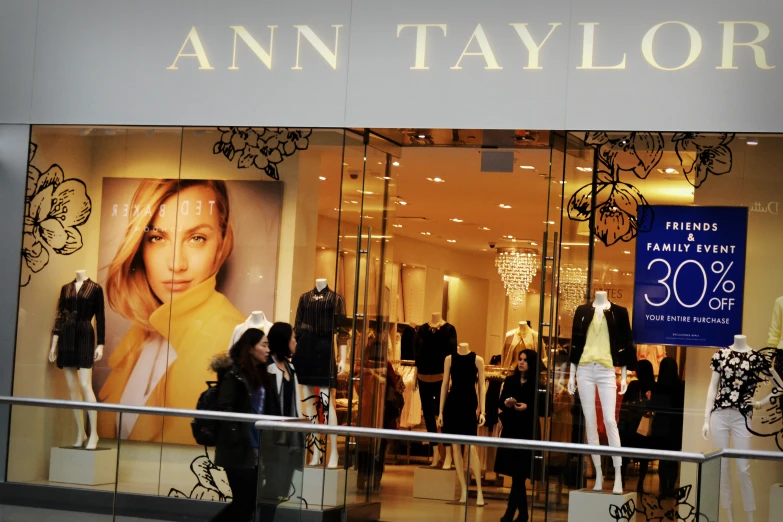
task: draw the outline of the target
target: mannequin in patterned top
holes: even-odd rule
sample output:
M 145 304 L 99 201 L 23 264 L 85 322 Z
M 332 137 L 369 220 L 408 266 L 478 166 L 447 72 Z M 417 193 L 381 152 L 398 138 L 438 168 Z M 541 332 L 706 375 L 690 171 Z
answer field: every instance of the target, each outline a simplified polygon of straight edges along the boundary
M 76 279 L 62 287 L 58 304 L 58 313 L 49 354 L 49 361 L 63 369 L 70 392 L 71 401 L 97 402 L 92 385 L 92 369 L 94 361 L 99 361 L 103 355 L 105 330 L 103 289 L 88 278 L 85 270 L 76 270 Z M 97 411 L 88 411 L 90 434 L 88 440 L 85 431 L 83 410 L 74 410 L 77 427 L 77 438 L 72 447 L 95 450 L 99 439 L 97 432 Z M 94 316 L 97 329 L 97 347 L 95 333 L 91 324 Z

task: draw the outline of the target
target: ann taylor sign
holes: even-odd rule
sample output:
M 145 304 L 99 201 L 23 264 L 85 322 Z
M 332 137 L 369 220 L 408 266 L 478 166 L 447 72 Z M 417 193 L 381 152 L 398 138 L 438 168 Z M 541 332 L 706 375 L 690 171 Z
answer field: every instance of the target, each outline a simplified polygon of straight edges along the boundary
M 0 122 L 83 124 L 310 126 L 329 127 L 502 128 L 783 132 L 783 3 L 766 0 L 547 0 L 426 0 L 85 0 L 0 0 Z
M 450 70 L 500 71 L 504 69 L 498 58 L 503 55 L 525 70 L 543 70 L 545 65 L 541 58 L 542 51 L 547 42 L 567 34 L 562 22 L 550 22 L 545 26 L 531 28 L 528 23 L 508 23 L 509 29 L 519 37 L 518 47 L 511 49 L 492 47 L 490 36 L 481 23 L 477 24 Z M 692 66 L 701 56 L 705 43 L 701 34 L 695 26 L 683 21 L 665 21 L 652 26 L 640 39 L 641 47 L 639 53 L 648 66 L 664 71 L 678 71 Z M 770 36 L 770 26 L 760 21 L 719 21 L 722 35 L 719 41 L 709 42 L 720 49 L 720 59 L 715 68 L 719 70 L 739 70 L 738 48 L 746 48 L 745 65 L 764 70 L 774 69 L 776 65 L 770 65 L 763 44 Z M 448 23 L 422 23 L 418 24 L 396 24 L 397 47 L 408 48 L 406 37 L 414 42 L 410 70 L 425 71 L 431 69 L 427 59 L 428 32 L 430 37 L 448 38 Z M 267 25 L 264 43 L 260 43 L 245 25 L 233 25 L 227 28 L 225 37 L 234 39 L 229 70 L 240 70 L 237 60 L 237 47 L 240 42 L 269 70 L 273 70 L 273 54 L 277 25 Z M 296 58 L 291 70 L 303 70 L 301 55 L 303 40 L 334 70 L 338 69 L 339 40 L 342 24 L 331 25 L 334 37 L 324 41 L 311 26 L 294 24 L 290 29 L 296 34 Z M 614 57 L 601 64 L 596 57 L 599 22 L 578 22 L 581 29 L 581 60 L 575 68 L 579 70 L 623 70 L 628 68 L 628 51 L 621 49 L 613 49 Z M 180 59 L 191 58 L 191 66 L 197 66 L 199 70 L 214 70 L 196 26 L 192 26 L 168 70 L 179 70 Z M 662 64 L 656 54 L 656 42 L 666 30 L 677 30 L 687 36 L 687 42 L 681 52 L 683 59 L 678 63 Z M 750 29 L 752 37 L 745 41 L 737 41 L 737 26 Z M 447 67 L 443 63 L 432 66 Z M 566 57 L 552 57 L 560 60 Z

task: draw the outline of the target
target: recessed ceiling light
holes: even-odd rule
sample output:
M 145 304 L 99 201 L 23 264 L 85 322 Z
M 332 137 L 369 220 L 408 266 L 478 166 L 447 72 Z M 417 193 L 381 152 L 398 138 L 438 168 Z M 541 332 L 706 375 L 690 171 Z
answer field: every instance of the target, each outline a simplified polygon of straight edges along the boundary
M 559 181 L 559 184 L 565 184 L 568 182 L 566 181 Z
M 487 227 L 479 227 L 479 229 L 484 231 L 488 231 L 491 229 Z
M 319 176 L 319 180 L 323 181 L 327 180 L 327 178 L 323 176 Z
M 339 208 L 334 208 L 335 211 L 339 211 Z
M 567 246 L 565 246 L 561 247 L 565 250 L 569 250 L 571 248 Z
M 593 169 L 590 167 L 576 167 L 576 169 L 582 172 L 592 172 Z
M 421 235 L 425 235 L 427 236 L 432 235 L 428 232 L 421 232 Z
M 373 217 L 368 215 L 364 215 L 363 218 L 366 219 L 373 219 Z
M 482 248 L 478 250 L 485 252 L 488 250 L 485 248 Z
M 321 250 L 325 250 L 327 248 L 325 247 L 322 246 L 321 248 L 320 246 Z
M 532 246 L 536 246 L 539 245 L 535 242 L 531 241 L 530 243 Z
M 447 242 L 452 243 L 456 243 L 456 240 L 450 239 L 448 239 Z
M 431 178 L 427 177 L 429 178 L 425 178 L 429 181 L 437 183 L 441 183 L 445 182 L 445 180 L 439 177 Z
M 398 167 L 400 166 L 400 163 L 398 161 L 394 161 L 392 164 L 393 166 Z
M 402 228 L 402 225 L 400 224 L 393 224 L 393 227 L 398 228 Z
M 747 141 L 747 145 L 751 146 L 755 146 L 758 145 L 758 141 L 755 139 L 748 139 Z
M 504 209 L 508 209 L 513 208 L 509 205 L 507 205 L 502 203 L 498 205 L 500 206 L 499 207 Z
M 535 168 L 534 166 L 526 165 L 520 165 L 520 168 L 523 169 L 530 170 L 534 170 Z
M 555 224 L 555 221 L 545 221 L 544 224 L 548 224 L 553 225 Z
M 505 235 L 501 237 L 509 239 L 514 239 L 514 236 L 512 235 Z
M 367 191 L 357 190 L 358 193 L 362 193 L 368 195 L 372 195 L 375 193 L 371 191 Z
M 427 136 L 423 134 L 419 134 L 418 137 L 420 139 L 425 139 L 426 137 Z
M 667 168 L 663 171 L 667 174 L 676 174 L 680 173 L 677 170 L 677 169 L 669 167 L 670 168 Z
M 343 166 L 348 166 L 348 163 L 343 163 Z
M 619 272 L 619 270 L 615 268 L 610 269 L 611 272 Z
M 407 205 L 407 202 L 403 200 L 397 200 L 395 203 L 399 205 L 403 205 L 403 206 Z
M 354 200 L 350 200 L 349 203 L 354 204 L 358 204 L 358 202 Z
M 462 219 L 456 218 L 452 218 L 449 220 L 458 223 L 462 223 L 463 221 Z
M 623 252 L 624 254 L 629 255 L 631 254 L 631 252 L 626 250 L 626 251 Z

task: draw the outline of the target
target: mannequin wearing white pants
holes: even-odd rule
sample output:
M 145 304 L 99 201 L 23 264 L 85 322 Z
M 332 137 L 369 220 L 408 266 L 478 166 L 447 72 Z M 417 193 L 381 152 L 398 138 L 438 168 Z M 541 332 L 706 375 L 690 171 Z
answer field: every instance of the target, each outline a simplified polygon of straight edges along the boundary
M 596 389 L 601 402 L 604 423 L 609 445 L 613 447 L 621 447 L 621 443 L 615 415 L 617 395 L 617 386 L 614 367 L 608 367 L 596 362 L 588 362 L 578 366 L 574 363 L 570 364 L 572 378 L 568 381 L 568 392 L 573 395 L 578 383 L 582 408 L 585 419 L 585 427 L 588 444 L 596 446 L 600 444 L 597 425 L 596 396 Z M 595 312 L 593 320 L 597 326 L 606 321 L 604 314 L 611 306 L 605 291 L 598 291 L 593 305 Z M 612 493 L 622 494 L 622 457 L 612 456 L 615 473 L 615 480 Z M 596 479 L 594 491 L 601 491 L 603 487 L 603 479 L 600 455 L 591 455 L 596 473 Z M 621 375 L 621 395 L 627 391 L 627 368 L 622 366 Z
M 711 430 L 714 446 L 719 449 L 730 449 L 745 450 L 750 448 L 750 442 L 752 435 L 747 428 L 744 416 L 738 409 L 734 408 L 717 409 L 713 411 L 722 375 L 713 370 L 711 381 L 708 391 L 705 412 L 705 422 L 702 429 L 703 438 L 708 441 Z M 750 463 L 748 459 L 735 459 L 744 509 L 748 522 L 753 522 L 753 513 L 756 509 L 753 488 L 750 473 Z M 720 489 L 721 507 L 727 510 L 729 522 L 734 522 L 731 480 L 729 470 L 729 463 L 727 459 L 721 459 L 721 485 Z M 745 335 L 736 335 L 734 339 L 734 343 L 730 348 L 733 352 L 747 353 L 753 350 L 747 344 Z

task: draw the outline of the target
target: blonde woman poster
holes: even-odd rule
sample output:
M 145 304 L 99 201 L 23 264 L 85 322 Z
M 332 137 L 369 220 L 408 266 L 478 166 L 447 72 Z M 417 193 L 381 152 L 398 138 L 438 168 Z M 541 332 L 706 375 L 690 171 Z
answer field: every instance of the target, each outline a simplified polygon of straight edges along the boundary
M 96 367 L 94 381 L 101 402 L 144 406 L 193 409 L 208 380 L 214 379 L 208 364 L 213 355 L 226 350 L 235 326 L 243 322 L 251 310 L 264 310 L 271 319 L 273 310 L 282 191 L 279 183 L 260 181 L 179 180 L 105 178 L 103 188 L 99 258 L 99 281 L 105 290 L 107 303 L 106 350 L 103 366 Z M 117 414 L 101 413 L 98 424 L 100 437 L 175 443 L 193 444 L 189 418 L 123 415 L 121 426 Z

